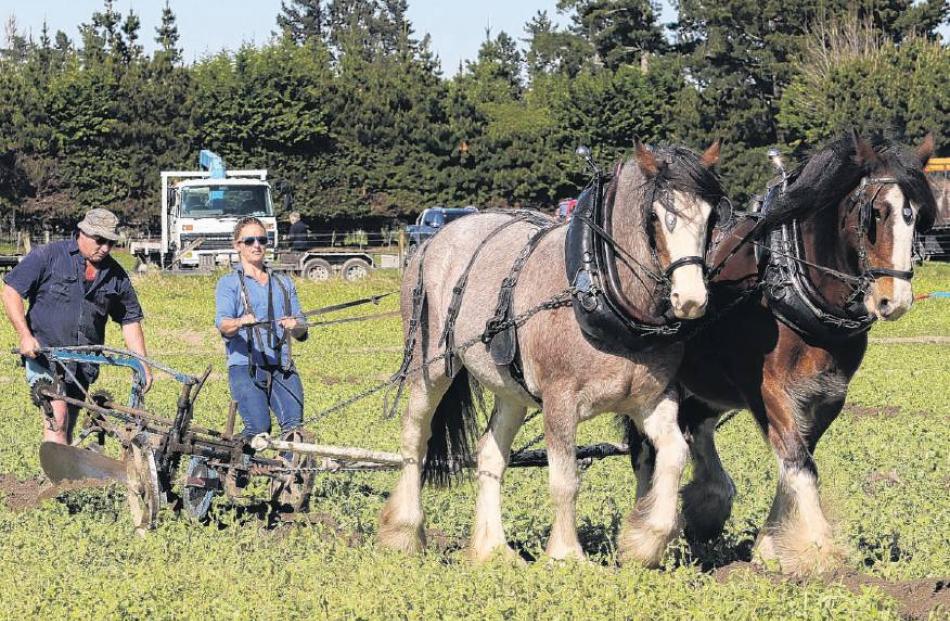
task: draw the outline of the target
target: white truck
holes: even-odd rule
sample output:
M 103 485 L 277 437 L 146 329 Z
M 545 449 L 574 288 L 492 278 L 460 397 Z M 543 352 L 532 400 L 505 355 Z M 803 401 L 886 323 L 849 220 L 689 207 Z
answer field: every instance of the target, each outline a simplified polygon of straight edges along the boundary
M 268 252 L 271 259 L 278 241 L 276 220 L 266 170 L 227 170 L 222 159 L 211 151 L 201 150 L 198 160 L 204 171 L 161 171 L 161 240 L 132 241 L 129 250 L 143 263 L 159 264 L 163 268 L 212 268 L 216 265 L 226 265 L 237 259 L 232 243 L 234 227 L 239 219 L 246 216 L 255 216 L 263 222 L 269 239 Z
M 159 265 L 162 269 L 204 271 L 237 262 L 237 254 L 233 247 L 233 229 L 241 217 L 254 216 L 263 222 L 268 238 L 266 260 L 273 269 L 295 274 L 317 281 L 330 279 L 335 273 L 350 281 L 362 279 L 375 267 L 373 256 L 361 250 L 311 248 L 302 250 L 278 249 L 278 228 L 266 170 L 228 170 L 220 157 L 211 151 L 202 150 L 199 155 L 200 171 L 161 171 L 161 240 L 138 240 L 130 242 L 130 252 L 144 265 Z

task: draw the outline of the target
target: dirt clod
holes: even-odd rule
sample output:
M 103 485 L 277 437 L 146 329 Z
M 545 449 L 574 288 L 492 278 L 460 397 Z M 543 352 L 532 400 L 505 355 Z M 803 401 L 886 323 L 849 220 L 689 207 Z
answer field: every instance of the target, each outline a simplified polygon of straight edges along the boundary
M 818 580 L 827 585 L 839 584 L 854 593 L 860 593 L 862 588 L 871 587 L 875 588 L 897 601 L 902 618 L 915 620 L 928 618 L 933 613 L 939 611 L 945 613 L 950 612 L 950 578 L 936 579 L 932 578 L 902 581 L 890 581 L 849 570 L 840 570 L 830 574 L 804 579 L 791 578 L 767 572 L 759 566 L 747 561 L 737 561 L 714 570 L 712 575 L 717 582 L 724 583 L 737 571 L 748 571 L 768 578 L 775 584 L 786 582 L 799 585 L 812 580 Z
M 36 478 L 20 480 L 10 474 L 0 474 L 0 495 L 8 508 L 14 511 L 21 511 L 33 508 L 43 501 L 41 496 L 54 487 L 48 480 L 41 478 Z
M 875 407 L 850 404 L 843 407 L 843 413 L 858 418 L 888 416 L 896 416 L 902 413 L 900 406 L 893 406 Z

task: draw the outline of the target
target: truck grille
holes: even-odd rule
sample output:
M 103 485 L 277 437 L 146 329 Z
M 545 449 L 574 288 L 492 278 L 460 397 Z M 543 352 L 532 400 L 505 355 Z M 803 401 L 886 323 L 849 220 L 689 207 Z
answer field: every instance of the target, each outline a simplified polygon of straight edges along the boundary
M 181 247 L 183 248 L 193 241 L 199 238 L 204 238 L 204 242 L 195 250 L 198 252 L 213 250 L 233 250 L 232 241 L 232 235 L 225 233 L 181 233 Z M 269 231 L 267 234 L 269 242 L 269 247 L 273 247 L 274 243 L 275 235 L 273 231 Z

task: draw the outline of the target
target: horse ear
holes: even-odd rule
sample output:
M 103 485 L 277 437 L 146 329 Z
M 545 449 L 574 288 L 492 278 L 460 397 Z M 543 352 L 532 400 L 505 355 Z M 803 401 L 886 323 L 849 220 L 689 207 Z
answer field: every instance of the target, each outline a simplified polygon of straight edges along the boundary
M 855 129 L 852 129 L 852 134 L 856 157 L 858 164 L 865 165 L 872 165 L 878 161 L 878 157 L 871 145 L 866 142 Z
M 706 168 L 710 168 L 716 165 L 719 161 L 722 138 L 717 138 L 704 152 L 700 158 L 700 164 Z
M 927 163 L 932 156 L 935 150 L 935 141 L 932 133 L 928 133 L 923 140 L 923 141 L 916 149 L 916 155 L 920 163 L 921 167 L 925 167 Z
M 634 136 L 635 154 L 635 158 L 642 172 L 648 177 L 655 177 L 659 172 L 659 165 L 653 152 L 640 141 L 639 137 Z

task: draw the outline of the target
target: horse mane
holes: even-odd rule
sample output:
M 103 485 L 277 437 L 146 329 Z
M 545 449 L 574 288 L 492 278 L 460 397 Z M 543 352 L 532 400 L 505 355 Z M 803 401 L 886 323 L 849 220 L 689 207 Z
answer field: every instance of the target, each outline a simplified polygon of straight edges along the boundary
M 756 226 L 759 236 L 795 218 L 801 218 L 821 210 L 837 206 L 857 185 L 868 172 L 868 167 L 858 161 L 854 135 L 848 132 L 816 150 L 789 174 L 788 185 L 784 192 L 780 193 Z
M 864 162 L 859 159 L 854 132 L 846 132 L 815 151 L 790 173 L 787 189 L 779 195 L 757 226 L 757 231 L 761 235 L 795 218 L 802 218 L 821 210 L 836 207 L 858 184 L 863 177 L 874 174 L 893 176 L 906 197 L 919 206 L 918 230 L 928 230 L 937 216 L 937 206 L 932 192 L 913 149 L 904 146 L 885 136 L 885 132 L 877 131 L 866 141 L 877 157 L 876 161 Z
M 658 173 L 654 179 L 659 189 L 664 187 L 700 197 L 715 208 L 725 195 L 719 176 L 713 167 L 703 165 L 699 155 L 690 149 L 675 145 L 662 144 L 654 148 L 654 153 L 661 167 Z
M 879 160 L 874 163 L 872 173 L 889 174 L 895 178 L 899 187 L 906 198 L 918 206 L 917 229 L 921 231 L 928 231 L 933 225 L 938 213 L 937 203 L 931 187 L 923 171 L 917 155 L 913 148 L 908 148 L 892 140 L 880 139 L 880 146 L 874 147 Z

